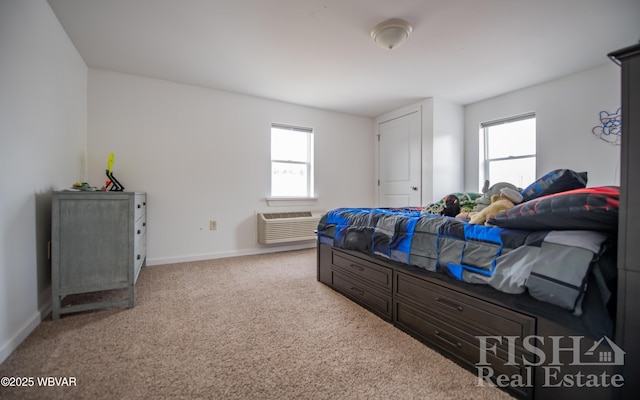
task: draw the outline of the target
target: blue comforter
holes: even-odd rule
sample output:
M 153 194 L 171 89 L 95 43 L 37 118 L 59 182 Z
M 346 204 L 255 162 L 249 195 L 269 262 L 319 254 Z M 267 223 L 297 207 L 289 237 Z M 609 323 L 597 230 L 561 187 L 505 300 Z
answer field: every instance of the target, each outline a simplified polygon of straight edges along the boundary
M 507 293 L 522 293 L 526 291 L 533 297 L 569 310 L 577 315 L 581 315 L 581 302 L 586 288 L 588 275 L 593 266 L 593 262 L 603 250 L 608 238 L 606 233 L 591 231 L 529 231 L 470 224 L 460 219 L 423 213 L 418 209 L 361 208 L 340 208 L 325 213 L 318 224 L 318 241 L 339 248 L 356 251 L 436 272 L 443 272 L 464 282 L 490 285 L 500 291 Z

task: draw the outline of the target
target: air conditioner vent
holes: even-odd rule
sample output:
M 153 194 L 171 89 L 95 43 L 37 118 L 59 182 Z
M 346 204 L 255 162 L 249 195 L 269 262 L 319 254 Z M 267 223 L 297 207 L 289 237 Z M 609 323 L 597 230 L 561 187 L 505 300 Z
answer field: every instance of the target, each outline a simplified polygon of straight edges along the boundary
M 323 213 L 322 211 L 305 211 L 301 212 L 258 213 L 258 242 L 261 244 L 268 244 L 292 242 L 316 239 L 316 232 L 318 223 Z
M 306 212 L 295 212 L 273 213 L 267 213 L 263 214 L 266 220 L 267 219 L 272 219 L 293 218 L 308 217 L 312 217 L 312 212 L 308 211 L 304 211 Z

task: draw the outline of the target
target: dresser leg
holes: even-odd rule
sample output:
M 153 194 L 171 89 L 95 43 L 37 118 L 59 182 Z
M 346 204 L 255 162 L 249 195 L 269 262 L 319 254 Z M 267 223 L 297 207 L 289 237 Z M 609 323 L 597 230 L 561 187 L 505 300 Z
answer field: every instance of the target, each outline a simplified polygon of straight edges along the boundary
M 133 308 L 135 305 L 135 285 L 130 285 L 129 290 L 128 304 L 128 308 Z
M 59 296 L 55 295 L 53 296 L 52 313 L 52 320 L 56 320 L 60 319 L 60 313 L 61 301 Z

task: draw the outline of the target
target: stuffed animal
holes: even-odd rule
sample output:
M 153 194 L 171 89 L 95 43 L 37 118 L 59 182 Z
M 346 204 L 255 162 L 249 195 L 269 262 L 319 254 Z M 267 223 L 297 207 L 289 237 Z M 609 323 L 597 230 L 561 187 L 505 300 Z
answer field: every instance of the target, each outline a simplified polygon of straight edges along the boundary
M 503 211 L 513 207 L 521 202 L 522 202 L 522 195 L 516 190 L 507 187 L 500 189 L 500 195 L 495 194 L 491 196 L 491 204 L 484 208 L 480 211 L 471 216 L 469 223 L 472 224 L 484 224 L 488 218 L 492 217 Z
M 471 211 L 476 205 L 475 199 L 481 197 L 483 193 L 467 192 L 456 192 L 448 195 L 438 202 L 429 204 L 421 210 L 421 214 L 429 214 L 455 217 L 457 213 L 464 211 L 467 212 Z
M 441 212 L 441 215 L 445 216 L 454 217 L 459 214 L 461 209 L 460 205 L 460 201 L 456 195 L 451 194 L 447 196 L 443 199 L 444 203 L 444 208 Z
M 489 182 L 487 179 L 482 190 L 483 194 L 480 198 L 476 199 L 476 205 L 472 211 L 474 212 L 478 212 L 487 207 L 492 203 L 491 199 L 493 195 L 500 195 L 502 189 L 507 188 L 517 191 L 519 190 L 516 186 L 510 183 L 506 182 L 499 182 L 493 185 L 489 186 Z

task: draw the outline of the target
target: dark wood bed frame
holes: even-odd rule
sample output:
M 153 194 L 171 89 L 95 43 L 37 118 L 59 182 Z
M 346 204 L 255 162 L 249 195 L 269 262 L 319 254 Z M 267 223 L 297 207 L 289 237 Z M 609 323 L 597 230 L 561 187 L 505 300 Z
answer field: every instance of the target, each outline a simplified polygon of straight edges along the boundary
M 527 295 L 513 295 L 501 293 L 486 285 L 475 285 L 457 281 L 444 274 L 436 273 L 347 250 L 334 248 L 325 244 L 318 244 L 318 280 L 334 289 L 360 305 L 473 372 L 486 384 L 484 377 L 494 378 L 502 374 L 508 383 L 498 385 L 519 398 L 607 399 L 613 397 L 612 387 L 571 390 L 545 387 L 545 382 L 556 385 L 564 375 L 589 374 L 605 375 L 606 383 L 610 382 L 612 377 L 621 372 L 613 367 L 591 366 L 569 366 L 573 359 L 573 351 L 558 351 L 561 370 L 551 366 L 551 359 L 538 366 L 527 366 L 523 358 L 537 364 L 536 352 L 523 348 L 524 338 L 536 336 L 545 337 L 544 344 L 536 340 L 529 342 L 550 358 L 555 351 L 550 336 L 560 337 L 557 347 L 570 349 L 574 345 L 569 336 L 584 337 L 579 341 L 581 353 L 587 352 L 597 338 L 589 337 L 579 318 L 552 305 L 540 302 Z M 478 365 L 481 360 L 481 344 L 477 336 L 499 336 L 502 344 L 493 339 L 485 339 L 486 364 Z M 512 337 L 513 351 L 509 352 L 509 342 Z
M 628 206 L 630 198 L 640 198 L 640 158 L 631 161 L 630 153 L 640 148 L 640 44 L 610 54 L 611 59 L 622 65 L 622 123 L 620 224 L 617 255 L 618 275 L 617 314 L 615 322 L 615 344 L 625 352 L 623 365 L 571 365 L 577 354 L 584 354 L 593 348 L 595 338 L 588 336 L 580 319 L 551 305 L 539 302 L 526 295 L 511 295 L 500 293 L 489 287 L 459 282 L 442 274 L 436 274 L 351 251 L 334 248 L 325 244 L 318 244 L 317 279 L 476 374 L 480 380 L 500 383 L 493 378 L 504 379 L 499 386 L 516 397 L 530 399 L 620 399 L 635 398 L 640 391 L 640 319 L 637 311 L 640 298 L 640 245 L 633 246 L 630 238 L 640 238 L 640 212 Z M 543 344 L 540 340 L 528 341 L 529 346 L 524 345 L 525 337 L 544 337 Z M 501 338 L 501 344 L 493 338 L 481 339 L 477 336 L 493 336 Z M 589 387 L 589 382 L 597 383 L 599 387 Z

